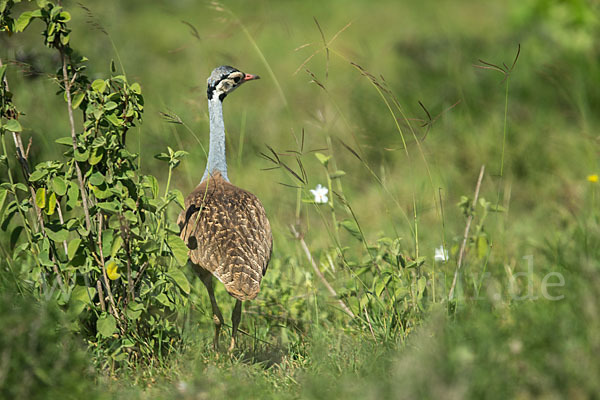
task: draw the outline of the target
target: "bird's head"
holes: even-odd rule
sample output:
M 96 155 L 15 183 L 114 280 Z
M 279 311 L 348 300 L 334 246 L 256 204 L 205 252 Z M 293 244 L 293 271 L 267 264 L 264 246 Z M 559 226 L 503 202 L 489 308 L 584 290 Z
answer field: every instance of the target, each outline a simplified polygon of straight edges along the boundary
M 207 81 L 207 95 L 209 100 L 215 99 L 217 98 L 222 101 L 226 96 L 247 81 L 259 79 L 259 76 L 244 73 L 233 67 L 229 66 L 219 66 L 213 70 Z

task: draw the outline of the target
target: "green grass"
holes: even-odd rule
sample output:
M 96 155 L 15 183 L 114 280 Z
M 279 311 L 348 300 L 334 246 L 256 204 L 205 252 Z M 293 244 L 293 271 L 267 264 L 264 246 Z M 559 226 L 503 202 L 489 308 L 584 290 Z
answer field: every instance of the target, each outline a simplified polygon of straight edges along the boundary
M 599 172 L 598 147 L 600 70 L 597 64 L 598 7 L 591 3 L 537 0 L 500 3 L 474 1 L 293 2 L 224 2 L 227 13 L 205 3 L 185 1 L 150 4 L 141 1 L 86 3 L 110 38 L 87 22 L 86 12 L 75 3 L 63 2 L 72 13 L 73 45 L 90 59 L 90 77 L 107 75 L 110 60 L 119 58 L 130 80 L 141 83 L 145 100 L 144 124 L 128 136 L 129 148 L 140 153 L 141 168 L 167 182 L 167 174 L 152 156 L 169 146 L 191 153 L 172 176 L 169 184 L 187 194 L 201 178 L 209 142 L 204 80 L 215 65 L 229 64 L 262 77 L 228 97 L 225 105 L 229 170 L 232 182 L 258 195 L 268 212 L 275 239 L 273 257 L 257 300 L 244 304 L 239 347 L 233 355 L 213 352 L 209 299 L 201 283 L 186 271 L 193 284 L 189 307 L 180 319 L 185 344 L 176 351 L 125 369 L 99 363 L 77 334 L 64 330 L 65 321 L 58 310 L 14 293 L 13 274 L 21 275 L 21 266 L 0 261 L 0 281 L 6 294 L 0 300 L 2 319 L 15 322 L 0 328 L 0 389 L 3 396 L 43 397 L 45 392 L 75 398 L 84 391 L 91 398 L 335 398 L 586 398 L 598 396 L 600 305 L 598 187 L 585 176 Z M 49 76 L 58 65 L 49 50 L 39 47 L 36 28 L 12 37 L 0 36 L 2 62 L 20 58 L 43 73 L 29 77 L 11 67 L 8 77 L 18 107 L 23 110 L 24 141 L 32 137 L 31 162 L 63 157 L 54 140 L 69 130 L 63 102 Z M 487 215 L 477 206 L 455 300 L 447 299 L 465 226 L 465 217 L 457 205 L 463 195 L 472 198 L 481 164 L 487 168 L 479 196 L 507 211 Z M 289 231 L 292 224 L 300 230 L 322 273 L 358 317 L 348 319 L 314 273 L 298 240 Z M 337 169 L 346 175 L 331 181 L 331 206 L 298 202 Z M 427 258 L 418 268 L 398 268 L 380 296 L 371 295 L 398 253 L 408 262 L 420 255 Z M 298 179 L 259 155 L 270 154 L 267 145 L 283 154 L 280 159 L 300 175 L 300 166 L 290 151 L 297 151 L 307 179 L 300 190 L 285 185 L 300 185 Z M 473 67 L 480 60 L 510 67 L 519 43 L 522 52 L 506 87 L 501 74 Z M 547 287 L 549 295 L 565 297 L 554 302 L 543 296 L 544 280 L 551 273 L 561 274 L 565 286 Z M 216 294 L 228 324 L 234 301 L 219 284 Z M 434 249 L 445 243 L 451 254 L 447 264 L 433 261 Z M 159 113 L 174 112 L 186 125 L 167 124 Z M 429 129 L 418 126 L 428 118 L 419 101 L 436 120 Z M 25 374 L 32 383 L 28 392 L 17 383 Z M 313 153 L 331 156 L 326 170 Z M 10 248 L 9 233 L 1 231 L 2 249 Z M 389 301 L 392 289 L 404 293 L 399 301 Z M 59 369 L 53 365 L 60 353 L 68 360 Z M 333 223 L 343 220 L 353 221 L 348 229 Z M 183 20 L 194 26 L 200 37 L 195 38 Z M 530 281 L 534 299 L 518 299 L 528 293 Z M 533 274 L 527 274 L 528 259 L 532 260 Z M 30 346 L 39 331 L 38 346 Z M 365 76 L 351 61 L 373 77 Z

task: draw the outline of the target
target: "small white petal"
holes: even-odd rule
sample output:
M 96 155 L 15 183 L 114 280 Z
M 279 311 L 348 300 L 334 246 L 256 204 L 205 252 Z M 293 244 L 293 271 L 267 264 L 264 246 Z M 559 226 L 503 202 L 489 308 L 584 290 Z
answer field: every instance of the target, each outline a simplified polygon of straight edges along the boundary
M 435 253 L 434 258 L 435 261 L 448 261 L 449 257 L 448 256 L 448 252 L 443 246 L 439 246 L 441 247 L 435 249 Z
M 324 187 L 320 184 L 317 184 L 316 188 L 314 189 L 310 189 L 310 192 L 313 194 L 315 203 L 320 203 L 318 204 L 327 203 L 328 201 L 327 192 L 328 194 L 328 188 Z

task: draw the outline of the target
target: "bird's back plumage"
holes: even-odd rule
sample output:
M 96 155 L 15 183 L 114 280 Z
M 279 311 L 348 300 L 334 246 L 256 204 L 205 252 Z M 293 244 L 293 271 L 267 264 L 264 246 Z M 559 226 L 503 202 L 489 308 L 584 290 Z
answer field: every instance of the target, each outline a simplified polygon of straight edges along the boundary
M 196 268 L 202 268 L 210 272 L 222 282 L 229 293 L 238 300 L 250 300 L 255 298 L 259 291 L 262 277 L 266 271 L 271 255 L 273 241 L 270 225 L 263 206 L 256 196 L 227 182 L 217 170 L 212 176 L 205 180 L 186 198 L 185 207 L 179 216 L 178 221 L 181 231 L 180 237 L 188 244 L 190 259 Z

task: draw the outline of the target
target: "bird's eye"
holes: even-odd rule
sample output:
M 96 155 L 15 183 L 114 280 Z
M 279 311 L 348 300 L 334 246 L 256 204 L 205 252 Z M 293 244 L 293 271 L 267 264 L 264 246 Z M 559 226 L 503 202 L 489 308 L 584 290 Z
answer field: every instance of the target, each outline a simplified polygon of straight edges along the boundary
M 233 79 L 236 84 L 240 81 L 241 77 L 238 75 L 237 75 L 233 77 Z

